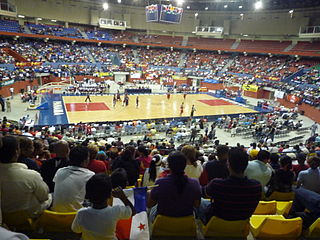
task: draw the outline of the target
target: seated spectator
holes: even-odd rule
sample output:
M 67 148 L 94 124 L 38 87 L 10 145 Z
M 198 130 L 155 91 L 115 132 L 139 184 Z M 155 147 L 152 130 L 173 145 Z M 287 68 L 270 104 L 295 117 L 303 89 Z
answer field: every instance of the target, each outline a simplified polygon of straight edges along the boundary
M 297 157 L 298 164 L 294 164 L 293 167 L 293 171 L 295 174 L 295 175 L 296 180 L 300 172 L 308 169 L 309 167 L 306 163 L 305 165 L 306 155 L 305 153 L 299 153 L 298 152 Z
M 19 137 L 18 140 L 19 140 L 20 150 L 20 155 L 18 159 L 18 162 L 26 164 L 28 168 L 34 170 L 39 171 L 39 168 L 36 162 L 33 160 L 31 158 L 33 154 L 34 148 L 33 141 L 27 137 Z
M 2 240 L 28 240 L 29 238 L 25 235 L 24 234 L 10 231 L 0 226 L 0 235 Z
M 202 200 L 199 212 L 199 216 L 204 223 L 208 222 L 212 216 L 216 216 L 225 220 L 242 220 L 249 219 L 255 210 L 261 198 L 261 186 L 258 181 L 249 179 L 245 177 L 244 172 L 248 165 L 248 155 L 240 149 L 233 148 L 229 150 L 228 165 L 230 176 L 225 179 L 214 179 L 206 186 L 202 188 L 202 196 L 206 198 L 211 198 L 213 201 Z
M 49 207 L 51 203 L 51 199 L 49 197 L 49 191 L 48 187 L 41 177 L 39 173 L 33 170 L 27 169 L 26 165 L 17 162 L 19 154 L 19 140 L 12 136 L 7 136 L 2 138 L 2 146 L 0 149 L 0 173 L 1 195 L 1 213 L 8 213 L 22 211 L 26 211 L 32 218 L 41 214 L 43 210 Z
M 271 167 L 275 170 L 278 170 L 280 168 L 279 159 L 279 155 L 276 153 L 271 153 L 270 156 L 270 163 Z
M 251 146 L 247 151 L 248 154 L 252 160 L 255 160 L 260 150 L 259 146 L 258 148 L 256 143 L 252 143 Z
M 266 195 L 267 197 L 270 196 L 273 191 L 282 192 L 292 192 L 292 186 L 294 179 L 294 175 L 292 171 L 291 172 L 292 166 L 292 159 L 288 156 L 285 156 L 281 157 L 280 162 L 281 167 L 275 171 L 275 173 L 270 182 L 268 191 Z
M 131 186 L 135 185 L 139 176 L 139 162 L 133 158 L 133 150 L 132 152 L 131 147 L 127 147 L 121 154 L 119 158 L 116 159 L 112 165 L 112 170 L 114 170 L 118 168 L 122 168 L 126 170 L 128 179 L 128 185 Z
M 143 177 L 143 182 L 142 186 L 145 187 L 149 186 L 154 185 L 154 184 L 160 173 L 164 170 L 161 166 L 162 161 L 162 158 L 160 154 L 155 154 L 157 155 L 154 155 L 150 164 L 150 167 L 146 169 L 146 170 Z
M 212 161 L 207 162 L 205 165 L 204 170 L 200 178 L 200 181 L 201 185 L 205 185 L 213 179 L 216 178 L 220 178 L 224 179 L 228 177 L 229 175 L 229 171 L 227 165 L 229 147 L 225 145 L 219 145 L 217 148 L 217 159 Z
M 256 180 L 260 183 L 263 188 L 268 184 L 272 176 L 273 171 L 271 167 L 268 163 L 270 159 L 270 154 L 268 151 L 262 150 L 258 152 L 257 158 L 258 160 L 249 161 L 248 165 L 244 173 L 248 178 L 248 179 L 252 179 Z
M 113 188 L 122 187 L 120 188 L 125 189 L 128 185 L 128 181 L 127 174 L 125 170 L 126 169 L 121 168 L 117 168 L 112 172 L 111 177 L 112 186 Z
M 203 170 L 200 160 L 199 162 L 196 157 L 197 155 L 197 151 L 194 147 L 190 145 L 185 145 L 181 150 L 182 153 L 186 156 L 187 160 L 187 162 L 185 170 L 184 170 L 186 175 L 191 178 L 199 179 Z
M 53 152 L 50 153 L 55 153 L 55 157 L 45 161 L 43 163 L 40 170 L 41 175 L 46 183 L 49 187 L 50 192 L 54 192 L 54 184 L 53 179 L 58 169 L 68 166 L 68 164 L 69 146 L 67 142 L 63 140 L 56 142 L 51 145 L 51 148 L 53 148 Z
M 158 179 L 154 184 L 159 186 L 152 189 L 148 201 L 148 206 L 149 208 L 153 207 L 150 213 L 150 218 L 152 222 L 155 218 L 158 213 L 159 214 L 172 217 L 180 217 L 193 215 L 193 208 L 199 206 L 201 194 L 199 182 L 195 179 L 189 178 L 184 174 L 184 168 L 185 170 L 187 160 L 184 154 L 180 152 L 171 152 L 167 159 L 171 174 L 166 177 Z
M 88 146 L 89 154 L 89 163 L 87 167 L 90 170 L 96 173 L 106 173 L 107 171 L 106 165 L 101 161 L 100 160 L 96 160 L 97 156 L 97 154 L 99 150 L 98 146 L 92 144 Z
M 110 177 L 104 174 L 96 174 L 87 181 L 86 188 L 86 198 L 92 203 L 92 207 L 82 208 L 78 211 L 71 228 L 76 233 L 82 233 L 82 240 L 103 239 L 116 239 L 115 232 L 118 220 L 123 219 L 127 219 L 134 215 L 135 215 L 135 210 L 131 202 L 129 201 L 121 188 L 111 189 L 113 188 Z M 119 198 L 123 202 L 124 206 L 119 205 L 113 206 L 108 206 L 107 200 L 112 197 Z
M 149 151 L 143 146 L 139 146 L 137 152 L 139 155 L 139 157 L 137 159 L 140 165 L 140 174 L 144 174 L 145 169 L 148 168 L 149 168 L 151 161 L 152 157 L 149 155 Z
M 300 172 L 297 179 L 297 187 L 302 187 L 311 191 L 313 191 L 317 193 L 320 193 L 320 169 L 319 171 L 320 159 L 317 157 L 312 157 L 307 161 L 310 167 L 309 169 L 305 170 Z
M 87 147 L 79 146 L 71 149 L 69 156 L 70 162 L 70 166 L 58 169 L 55 176 L 53 180 L 55 184 L 54 189 L 52 210 L 59 212 L 72 212 L 77 210 L 81 208 L 85 197 L 85 187 L 86 183 L 95 173 L 86 168 L 89 162 L 89 152 Z

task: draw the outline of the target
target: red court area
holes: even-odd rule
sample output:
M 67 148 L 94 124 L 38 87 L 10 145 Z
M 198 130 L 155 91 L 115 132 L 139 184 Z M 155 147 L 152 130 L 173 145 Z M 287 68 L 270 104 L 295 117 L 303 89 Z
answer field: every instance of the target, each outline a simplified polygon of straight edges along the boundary
M 68 103 L 66 104 L 66 108 L 68 112 L 86 111 L 95 111 L 110 110 L 106 104 L 102 102 L 97 102 L 93 103 Z
M 219 99 L 216 99 L 212 100 L 197 100 L 208 105 L 213 106 L 231 105 L 235 105 L 234 104 L 224 100 Z

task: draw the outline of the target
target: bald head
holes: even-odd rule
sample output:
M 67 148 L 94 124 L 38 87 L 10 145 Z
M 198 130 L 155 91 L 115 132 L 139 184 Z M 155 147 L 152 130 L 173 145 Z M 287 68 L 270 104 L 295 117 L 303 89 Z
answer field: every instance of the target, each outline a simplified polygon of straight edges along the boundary
M 63 140 L 61 140 L 57 142 L 54 145 L 54 152 L 56 153 L 56 157 L 63 158 L 67 158 L 69 154 L 69 150 L 70 151 L 68 142 Z

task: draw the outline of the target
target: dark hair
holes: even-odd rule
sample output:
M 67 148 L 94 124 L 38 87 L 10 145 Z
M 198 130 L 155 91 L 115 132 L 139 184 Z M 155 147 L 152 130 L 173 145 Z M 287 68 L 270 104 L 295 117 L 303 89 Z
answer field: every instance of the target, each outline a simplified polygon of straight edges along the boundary
M 175 184 L 176 185 L 178 194 L 182 194 L 186 185 L 188 181 L 188 177 L 184 175 L 184 168 L 185 170 L 187 160 L 185 156 L 182 152 L 174 151 L 169 154 L 167 161 L 168 161 L 168 165 L 170 169 L 173 176 L 174 176 Z
M 109 198 L 111 197 L 112 186 L 111 179 L 109 176 L 103 173 L 93 175 L 87 182 L 86 185 L 86 199 L 87 199 L 92 203 L 98 204 L 103 203 Z
M 105 161 L 106 159 L 106 154 L 102 153 L 98 153 L 96 159 L 98 160 Z
M 256 143 L 252 143 L 253 150 L 254 149 L 256 149 L 257 145 Z
M 217 148 L 217 149 L 216 153 L 218 158 L 219 158 L 220 161 L 221 159 L 224 155 L 228 155 L 229 149 L 229 147 L 225 145 L 219 145 Z
M 138 148 L 138 152 L 143 154 L 144 156 L 148 156 L 149 154 L 148 150 L 143 146 L 139 146 Z
M 257 159 L 261 161 L 263 161 L 269 159 L 270 159 L 270 152 L 269 152 L 265 150 L 260 150 L 257 156 Z
M 292 167 L 292 161 L 291 157 L 287 156 L 284 156 L 280 158 L 280 163 L 281 167 L 286 167 L 287 170 L 290 170 Z
M 228 157 L 229 166 L 234 172 L 239 174 L 244 172 L 248 165 L 248 163 L 249 157 L 247 153 L 243 151 L 238 148 L 232 148 L 229 150 Z
M 154 155 L 149 167 L 149 180 L 150 180 L 154 182 L 155 182 L 156 176 L 157 178 L 156 174 L 156 170 L 157 164 L 161 159 L 162 158 L 158 155 Z
M 317 157 L 312 157 L 307 160 L 307 161 L 310 167 L 310 168 L 315 169 L 318 167 L 319 167 L 320 163 L 320 159 Z
M 18 138 L 20 149 L 20 156 L 18 157 L 32 157 L 34 149 L 34 145 L 32 140 L 27 137 L 22 136 L 18 137 Z
M 187 146 L 182 147 L 181 152 L 186 156 L 187 160 L 189 160 L 190 163 L 195 167 L 197 167 L 197 152 L 196 148 L 190 145 L 185 145 Z
M 17 153 L 19 149 L 19 142 L 16 137 L 10 136 L 6 136 L 2 138 L 2 146 L 0 149 L 0 162 L 3 163 L 10 163 L 17 155 Z
M 129 161 L 134 160 L 131 150 L 127 149 L 125 149 L 125 150 L 121 152 L 121 159 L 125 161 Z
M 273 163 L 278 163 L 279 161 L 279 155 L 277 153 L 274 153 L 270 154 L 270 162 Z
M 128 183 L 128 179 L 126 170 L 123 168 L 117 168 L 112 172 L 111 177 L 112 187 L 115 188 L 120 186 L 120 187 L 124 189 L 127 185 Z
M 83 146 L 79 146 L 72 148 L 69 155 L 70 165 L 74 166 L 78 166 L 79 167 L 86 161 L 88 161 L 89 152 L 87 147 Z
M 298 153 L 297 156 L 297 160 L 300 165 L 304 165 L 306 158 L 306 154 L 304 153 Z

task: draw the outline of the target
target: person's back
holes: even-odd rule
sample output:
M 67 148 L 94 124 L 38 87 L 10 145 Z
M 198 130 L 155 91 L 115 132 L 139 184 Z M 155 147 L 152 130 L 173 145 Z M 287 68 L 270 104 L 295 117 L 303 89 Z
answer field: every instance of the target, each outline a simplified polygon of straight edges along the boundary
M 242 220 L 250 218 L 259 202 L 262 190 L 259 182 L 255 180 L 251 180 L 244 177 L 243 173 L 248 163 L 248 155 L 244 152 L 238 149 L 230 149 L 229 154 L 229 164 L 230 176 L 225 179 L 213 179 L 207 186 L 203 187 L 203 196 L 213 199 L 212 203 L 208 207 L 204 207 L 205 211 L 205 217 L 204 222 L 208 222 L 213 215 L 226 220 Z
M 126 219 L 135 214 L 134 209 L 130 201 L 126 197 L 121 188 L 114 189 L 112 193 L 113 197 L 117 197 L 123 202 L 125 206 L 118 205 L 114 206 L 108 206 L 107 199 L 111 197 L 112 186 L 110 177 L 104 174 L 96 174 L 87 181 L 86 188 L 86 198 L 92 203 L 92 207 L 82 208 L 78 211 L 76 216 L 72 224 L 72 230 L 77 233 L 82 233 L 82 240 L 116 240 L 115 231 L 118 220 L 122 219 Z
M 85 184 L 95 173 L 85 168 L 88 163 L 88 149 L 85 147 L 74 147 L 70 152 L 70 162 L 71 166 L 65 167 L 58 170 L 53 180 L 55 183 L 53 198 L 53 203 L 52 210 L 59 212 L 70 212 L 75 211 L 81 208 L 84 200 L 85 194 Z
M 314 192 L 320 193 L 320 172 L 319 167 L 320 163 L 320 159 L 316 157 L 313 157 L 308 160 L 310 167 L 310 168 L 306 170 L 300 172 L 297 179 L 297 185 Z
M 1 194 L 1 208 L 2 212 L 7 213 L 19 211 L 27 211 L 32 216 L 40 214 L 50 203 L 46 205 L 46 201 L 49 199 L 48 192 L 48 187 L 42 179 L 39 173 L 33 170 L 27 169 L 27 166 L 21 163 L 17 163 L 19 144 L 18 140 L 14 137 L 9 136 L 2 138 L 3 145 L 0 151 L 0 172 Z
M 208 178 L 208 182 L 215 178 L 222 178 L 224 179 L 228 177 L 229 175 L 229 171 L 227 165 L 228 153 L 229 149 L 228 146 L 224 145 L 221 145 L 217 147 L 217 156 L 218 160 L 209 161 L 205 166 L 205 170 L 207 173 Z
M 267 185 L 267 184 L 270 180 L 272 176 L 272 168 L 268 165 L 266 164 L 270 158 L 270 153 L 264 150 L 260 150 L 258 154 L 258 160 L 249 161 L 248 165 L 244 173 L 248 178 L 249 179 L 253 179 L 259 181 L 262 186 L 263 187 Z

